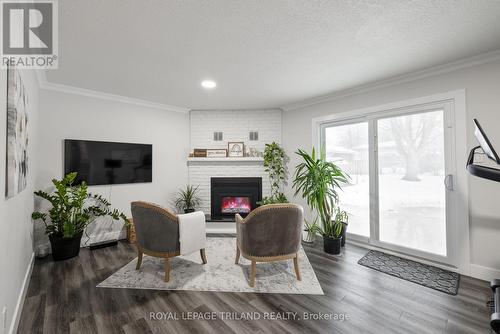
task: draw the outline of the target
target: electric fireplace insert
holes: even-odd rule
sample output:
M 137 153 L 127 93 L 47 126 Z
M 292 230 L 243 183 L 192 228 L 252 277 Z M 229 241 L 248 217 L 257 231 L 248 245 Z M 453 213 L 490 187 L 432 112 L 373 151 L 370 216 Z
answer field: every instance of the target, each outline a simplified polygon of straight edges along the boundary
M 258 177 L 225 177 L 221 178 L 211 178 L 211 220 L 234 221 L 235 214 L 239 214 L 244 217 L 258 206 L 257 202 L 262 200 L 262 178 Z

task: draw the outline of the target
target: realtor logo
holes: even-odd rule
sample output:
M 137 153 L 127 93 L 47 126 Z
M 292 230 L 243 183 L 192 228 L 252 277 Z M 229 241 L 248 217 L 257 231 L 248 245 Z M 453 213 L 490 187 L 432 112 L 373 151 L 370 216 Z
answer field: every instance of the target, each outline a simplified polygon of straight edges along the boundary
M 1 0 L 1 14 L 2 22 L 1 26 L 2 30 L 1 34 L 2 56 L 0 68 L 4 69 L 8 67 L 39 69 L 53 69 L 57 68 L 57 43 L 58 39 L 57 32 L 57 4 L 56 0 L 50 0 L 26 2 L 7 0 Z

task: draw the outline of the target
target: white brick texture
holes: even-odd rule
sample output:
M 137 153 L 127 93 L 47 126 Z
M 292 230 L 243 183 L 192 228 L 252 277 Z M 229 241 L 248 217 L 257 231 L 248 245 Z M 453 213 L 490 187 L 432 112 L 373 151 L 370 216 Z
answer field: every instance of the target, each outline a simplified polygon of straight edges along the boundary
M 281 110 L 233 110 L 216 111 L 212 110 L 202 111 L 190 111 L 190 127 L 191 151 L 195 148 L 227 148 L 228 141 L 244 142 L 247 147 L 252 147 L 262 152 L 266 143 L 276 142 L 281 144 Z M 224 162 L 203 161 L 201 162 L 188 162 L 189 184 L 199 187 L 199 193 L 202 200 L 201 210 L 210 214 L 210 177 L 262 177 L 263 197 L 270 195 L 270 185 L 268 177 L 261 162 L 249 161 Z M 249 141 L 249 131 L 259 131 L 259 141 Z M 223 132 L 223 141 L 213 141 L 213 134 L 216 130 Z
M 190 112 L 190 124 L 191 152 L 194 148 L 209 149 L 227 149 L 227 142 L 244 142 L 246 146 L 254 148 L 262 152 L 266 143 L 270 143 L 274 141 L 281 144 L 282 132 L 282 110 L 271 109 L 269 110 L 225 110 L 221 111 L 211 110 L 202 111 L 196 110 Z M 249 131 L 259 131 L 259 141 L 249 141 Z M 213 141 L 213 133 L 217 131 L 223 132 L 223 141 Z

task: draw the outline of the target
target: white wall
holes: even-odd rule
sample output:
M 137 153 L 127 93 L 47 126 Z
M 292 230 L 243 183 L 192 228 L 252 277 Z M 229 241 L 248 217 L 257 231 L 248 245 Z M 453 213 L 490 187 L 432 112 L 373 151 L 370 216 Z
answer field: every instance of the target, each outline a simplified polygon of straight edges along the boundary
M 0 232 L 0 312 L 7 307 L 7 320 L 5 326 L 8 332 L 14 328 L 16 308 L 21 307 L 24 300 L 20 299 L 26 275 L 30 268 L 33 251 L 33 242 L 31 216 L 33 209 L 33 194 L 37 169 L 36 151 L 38 147 L 37 136 L 38 124 L 38 86 L 34 71 L 21 71 L 21 76 L 28 93 L 29 104 L 28 108 L 29 120 L 28 128 L 29 142 L 29 173 L 27 187 L 20 193 L 9 199 L 5 199 L 5 167 L 6 145 L 6 98 L 7 74 L 6 70 L 0 70 Z M 0 313 L 0 326 L 3 326 Z M 0 333 L 4 329 L 0 328 Z
M 494 146 L 500 151 L 500 61 L 494 62 L 421 79 L 338 99 L 283 113 L 283 144 L 291 159 L 291 166 L 295 166 L 299 161 L 292 153 L 298 148 L 310 149 L 312 145 L 312 118 L 363 108 L 460 89 L 466 89 L 467 120 L 467 139 L 468 149 L 477 145 L 473 132 L 472 118 L 478 118 Z M 475 177 L 469 175 L 470 229 L 472 275 L 488 279 L 496 276 L 500 277 L 500 206 L 498 200 L 500 196 L 500 184 Z M 288 194 L 291 198 L 292 193 L 289 188 Z M 465 168 L 465 158 L 462 166 Z
M 50 185 L 50 179 L 63 177 L 63 139 L 75 139 L 108 141 L 153 144 L 153 182 L 107 186 L 93 186 L 88 188 L 90 192 L 102 194 L 109 199 L 113 206 L 130 216 L 130 203 L 136 200 L 151 201 L 170 208 L 172 196 L 178 188 L 183 187 L 187 182 L 187 169 L 186 160 L 189 149 L 189 115 L 185 113 L 173 112 L 91 97 L 46 90 L 40 90 L 40 134 L 38 158 L 38 175 L 35 187 L 43 189 Z M 43 233 L 36 232 L 37 246 L 42 245 L 43 241 L 40 237 Z M 106 225 L 106 229 L 111 231 L 113 226 Z

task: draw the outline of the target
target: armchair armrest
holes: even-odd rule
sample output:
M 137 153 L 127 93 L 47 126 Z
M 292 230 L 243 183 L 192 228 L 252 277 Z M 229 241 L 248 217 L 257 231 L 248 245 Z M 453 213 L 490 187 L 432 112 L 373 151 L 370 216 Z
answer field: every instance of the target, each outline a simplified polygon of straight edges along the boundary
M 244 219 L 242 218 L 240 214 L 236 214 L 235 217 L 236 230 L 237 242 L 238 246 L 241 242 L 242 236 L 242 224 L 244 223 Z

